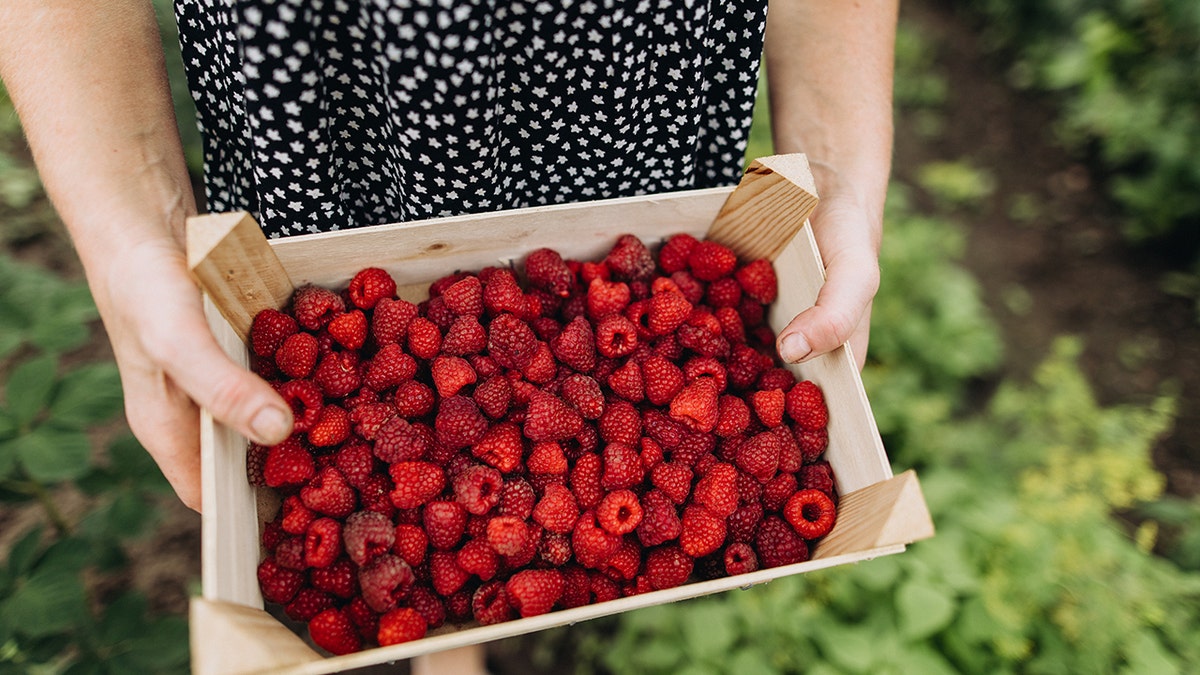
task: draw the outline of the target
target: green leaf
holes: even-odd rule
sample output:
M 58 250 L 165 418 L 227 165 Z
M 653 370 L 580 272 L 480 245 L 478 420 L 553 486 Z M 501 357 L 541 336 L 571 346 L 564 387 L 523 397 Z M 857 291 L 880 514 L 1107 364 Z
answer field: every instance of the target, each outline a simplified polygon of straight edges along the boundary
M 0 479 L 10 476 L 16 466 L 18 451 L 19 439 L 0 441 Z
M 17 587 L 12 596 L 0 605 L 0 613 L 4 614 L 17 632 L 32 637 L 39 637 L 63 632 L 73 627 L 86 613 L 84 589 L 80 578 L 75 575 L 65 575 L 52 568 L 39 570 Z
M 108 420 L 121 410 L 122 402 L 122 392 L 119 374 L 113 362 L 100 362 L 86 365 L 70 372 L 62 378 L 50 404 L 51 415 L 55 425 L 76 428 L 82 428 Z
M 43 532 L 43 527 L 35 526 L 28 531 L 13 545 L 9 552 L 8 567 L 11 574 L 15 577 L 25 576 L 33 566 L 40 548 Z
M 57 357 L 53 355 L 44 355 L 26 361 L 17 366 L 9 376 L 6 384 L 7 408 L 18 426 L 28 425 L 44 407 L 48 402 L 50 393 L 55 383 L 55 376 L 58 364 Z
M 165 493 L 170 493 L 171 487 L 150 455 L 132 435 L 124 435 L 113 441 L 108 448 L 110 471 L 136 485 L 141 489 Z
M 702 601 L 686 608 L 682 617 L 682 625 L 685 643 L 689 654 L 698 660 L 710 660 L 718 663 L 726 656 L 726 652 L 733 644 L 737 637 L 734 624 L 734 617 L 730 607 L 723 603 L 711 601 Z
M 42 482 L 51 483 L 79 478 L 90 470 L 92 450 L 90 441 L 86 435 L 79 431 L 57 429 L 47 425 L 43 425 L 27 435 L 17 439 L 17 454 L 23 466 L 32 478 Z
M 957 605 L 956 599 L 945 589 L 922 581 L 910 580 L 900 587 L 896 596 L 897 609 L 903 634 L 910 639 L 918 640 L 932 635 L 945 627 L 953 618 Z
M 128 651 L 127 656 L 131 662 L 149 671 L 158 672 L 184 671 L 190 659 L 188 626 L 185 620 L 179 617 L 158 617 L 147 623 L 140 634 L 130 636 L 126 644 Z
M 752 648 L 740 648 L 733 653 L 728 662 L 728 672 L 737 673 L 753 673 L 757 675 L 773 675 L 779 671 L 771 665 L 766 656 L 761 650 Z

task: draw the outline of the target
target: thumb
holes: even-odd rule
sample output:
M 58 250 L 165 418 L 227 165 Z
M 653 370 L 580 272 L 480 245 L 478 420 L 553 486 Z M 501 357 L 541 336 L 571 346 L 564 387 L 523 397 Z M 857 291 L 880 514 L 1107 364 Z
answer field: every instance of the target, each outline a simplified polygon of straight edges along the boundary
M 826 279 L 813 306 L 797 315 L 780 333 L 777 339 L 777 349 L 783 361 L 791 363 L 801 362 L 836 349 L 852 337 L 870 306 L 879 285 L 878 258 L 867 248 L 842 250 L 826 267 Z

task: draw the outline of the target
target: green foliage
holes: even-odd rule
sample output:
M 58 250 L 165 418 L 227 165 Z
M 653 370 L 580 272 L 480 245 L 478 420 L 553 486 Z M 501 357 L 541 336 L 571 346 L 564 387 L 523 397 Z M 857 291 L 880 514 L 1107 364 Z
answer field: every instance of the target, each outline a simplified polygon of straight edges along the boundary
M 922 188 L 931 194 L 942 208 L 964 208 L 978 211 L 995 190 L 995 178 L 987 171 L 974 166 L 968 161 L 960 160 L 952 162 L 931 162 L 920 167 L 918 171 L 918 181 Z

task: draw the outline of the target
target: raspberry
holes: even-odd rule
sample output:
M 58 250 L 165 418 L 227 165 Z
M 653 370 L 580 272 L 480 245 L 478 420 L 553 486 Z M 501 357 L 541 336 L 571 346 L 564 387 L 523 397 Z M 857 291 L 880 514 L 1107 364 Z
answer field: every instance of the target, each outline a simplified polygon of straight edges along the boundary
M 757 388 L 761 390 L 777 389 L 788 391 L 796 382 L 795 376 L 788 370 L 784 368 L 774 367 L 767 367 L 759 377 L 757 383 Z
M 500 557 L 485 539 L 473 539 L 466 542 L 456 554 L 456 561 L 459 567 L 468 573 L 477 577 L 483 581 L 488 581 L 498 572 L 500 565 Z
M 435 399 L 432 389 L 422 383 L 410 380 L 399 385 L 393 398 L 396 413 L 409 418 L 425 416 L 433 410 Z
M 486 531 L 486 537 L 489 544 L 499 555 L 510 556 L 518 555 L 529 543 L 530 536 L 529 529 L 523 521 L 513 516 L 496 516 L 489 520 Z
M 451 284 L 442 291 L 440 296 L 443 300 L 447 309 L 457 316 L 478 317 L 482 315 L 484 307 L 483 292 L 483 287 L 478 277 L 472 276 L 467 276 Z
M 727 371 L 718 359 L 705 356 L 695 356 L 687 361 L 683 366 L 682 370 L 684 375 L 685 384 L 691 384 L 699 379 L 706 378 L 710 380 L 719 393 L 724 392 L 728 384 Z
M 715 428 L 718 418 L 718 391 L 714 383 L 709 378 L 701 378 L 686 386 L 670 403 L 670 416 L 674 419 L 679 420 L 693 430 L 706 433 L 711 431 Z
M 402 523 L 395 526 L 393 552 L 401 559 L 411 566 L 416 567 L 424 563 L 428 546 L 428 539 L 424 531 L 419 525 Z
M 736 307 L 740 302 L 742 294 L 742 289 L 739 283 L 732 277 L 725 277 L 712 282 L 706 290 L 705 303 L 715 309 Z
M 343 655 L 357 652 L 361 647 L 361 642 L 359 634 L 355 626 L 345 611 L 337 608 L 329 608 L 319 613 L 310 620 L 308 626 L 309 633 L 314 643 L 323 649 L 335 655 Z
M 747 345 L 737 344 L 731 348 L 731 352 L 726 364 L 726 370 L 730 386 L 736 389 L 746 389 L 751 387 L 765 368 L 763 355 Z
M 425 317 L 417 316 L 408 323 L 407 335 L 409 352 L 416 357 L 427 360 L 431 359 L 438 354 L 441 348 L 441 332 L 437 325 Z
M 536 350 L 526 367 L 522 369 L 522 373 L 529 382 L 539 385 L 544 385 L 554 379 L 557 373 L 558 365 L 549 346 L 542 342 L 538 342 Z
M 591 588 L 591 592 L 596 603 L 604 602 L 621 597 L 621 590 L 613 580 L 600 573 L 594 572 L 590 576 Z
M 617 581 L 630 581 L 636 578 L 641 566 L 641 552 L 637 545 L 631 540 L 623 540 L 616 553 L 607 560 L 601 567 L 601 572 Z
M 368 323 L 365 315 L 361 310 L 357 310 L 338 315 L 329 322 L 327 329 L 330 335 L 340 344 L 347 349 L 354 350 L 361 349 L 366 340 L 368 329 Z
M 380 646 L 393 645 L 424 638 L 427 628 L 426 619 L 411 607 L 393 609 L 380 617 L 377 641 Z
M 342 298 L 337 294 L 324 288 L 308 285 L 297 289 L 292 299 L 293 313 L 298 323 L 307 330 L 317 330 L 325 326 L 335 316 L 344 312 L 346 308 Z
M 642 426 L 641 417 L 635 407 L 627 401 L 617 399 L 609 402 L 598 423 L 600 437 L 606 442 L 613 443 L 617 442 L 635 446 L 640 440 Z
M 525 298 L 512 273 L 506 269 L 499 269 L 484 279 L 481 273 L 481 279 L 484 283 L 484 304 L 487 310 L 494 316 L 507 312 L 514 313 L 522 313 L 526 306 Z
M 278 391 L 279 395 L 290 405 L 293 415 L 293 430 L 297 433 L 305 433 L 319 420 L 321 407 L 323 406 L 323 397 L 319 388 L 313 382 L 306 380 L 293 380 L 283 384 Z
M 803 462 L 802 452 L 791 430 L 785 426 L 781 426 L 772 430 L 780 441 L 781 448 L 779 457 L 778 470 L 785 473 L 793 473 L 799 470 Z
M 647 399 L 656 406 L 666 405 L 681 392 L 685 384 L 683 371 L 676 365 L 662 355 L 652 354 L 641 363 L 642 379 L 645 384 L 645 391 Z
M 731 516 L 726 519 L 729 541 L 738 542 L 753 542 L 758 527 L 762 520 L 764 513 L 763 505 L 756 501 L 738 507 Z
M 648 312 L 650 304 L 649 299 L 643 299 L 633 302 L 627 306 L 623 313 L 626 318 L 637 327 L 639 340 L 647 343 L 655 339 L 656 335 L 650 330 L 648 323 Z
M 662 462 L 651 469 L 651 483 L 657 488 L 675 504 L 683 504 L 691 494 L 691 482 L 694 474 L 689 467 L 679 462 Z
M 524 435 L 535 442 L 561 440 L 573 437 L 579 433 L 583 426 L 583 420 L 578 412 L 553 395 L 540 391 L 535 391 L 530 400 L 524 423 Z
M 409 592 L 408 605 L 423 618 L 428 628 L 435 629 L 443 625 L 446 619 L 447 612 L 442 602 L 434 592 L 426 586 L 418 585 Z
M 350 300 L 356 307 L 366 310 L 372 309 L 383 299 L 390 298 L 395 294 L 397 287 L 396 282 L 386 271 L 379 268 L 365 268 L 357 273 L 350 281 L 347 291 Z
M 274 355 L 275 363 L 281 372 L 288 377 L 294 379 L 303 379 L 308 377 L 316 364 L 318 356 L 318 344 L 316 338 L 307 333 L 295 333 L 285 338 Z
M 779 474 L 764 484 L 761 502 L 764 509 L 769 512 L 775 512 L 783 508 L 789 498 L 796 493 L 798 485 L 796 478 L 791 474 Z
M 639 457 L 644 468 L 648 470 L 664 461 L 664 452 L 661 446 L 651 438 L 644 438 L 640 439 L 640 450 Z
M 734 308 L 727 307 L 723 307 L 715 310 L 714 314 L 721 326 L 721 334 L 730 344 L 738 344 L 746 342 L 746 334 L 744 325 L 740 315 Z
M 637 535 L 642 544 L 648 547 L 658 545 L 677 538 L 682 533 L 682 525 L 673 501 L 658 489 L 652 489 L 643 496 L 641 502 L 643 513 L 641 522 L 637 528 Z
M 496 506 L 500 500 L 500 492 L 502 485 L 502 478 L 499 471 L 488 466 L 474 465 L 461 472 L 454 478 L 453 485 L 456 501 L 464 506 L 468 512 L 477 515 L 483 515 Z
M 653 590 L 660 590 L 679 586 L 686 582 L 691 574 L 693 567 L 693 560 L 676 545 L 671 545 L 651 550 L 646 559 L 645 574 Z
M 735 278 L 745 293 L 754 300 L 765 305 L 774 302 L 777 296 L 778 288 L 778 281 L 771 262 L 765 259 L 757 259 L 738 269 L 735 273 Z
M 405 509 L 415 508 L 427 503 L 441 493 L 446 485 L 446 478 L 442 469 L 434 463 L 419 461 L 406 461 L 392 464 L 388 470 L 396 486 L 390 495 L 392 503 L 396 508 Z
M 398 414 L 395 406 L 385 403 L 364 403 L 351 410 L 350 419 L 354 426 L 354 430 L 357 435 L 368 441 L 374 440 L 381 426 Z
M 439 356 L 431 363 L 431 372 L 433 381 L 439 395 L 443 397 L 449 397 L 458 394 L 463 388 L 476 382 L 477 377 L 474 371 L 466 360 L 456 356 Z
M 286 615 L 295 621 L 307 622 L 321 612 L 334 606 L 333 598 L 328 594 L 313 588 L 302 588 L 285 608 Z
M 828 446 L 828 430 L 824 428 L 814 431 L 804 430 L 797 425 L 793 430 L 795 440 L 801 451 L 803 462 L 810 463 L 816 461 Z
M 641 522 L 643 515 L 643 511 L 635 493 L 627 489 L 621 489 L 609 493 L 602 499 L 595 512 L 596 518 L 601 527 L 610 533 L 617 535 L 623 535 L 633 531 Z
M 665 449 L 669 450 L 677 447 L 682 441 L 687 432 L 687 428 L 672 419 L 661 411 L 649 409 L 645 411 L 643 420 L 646 434 L 661 445 Z
M 639 238 L 630 234 L 623 234 L 619 238 L 604 260 L 605 264 L 617 278 L 629 280 L 647 280 L 654 274 L 655 264 L 653 257 Z
M 808 431 L 815 431 L 826 428 L 828 421 L 828 412 L 821 389 L 811 381 L 806 380 L 795 384 L 786 394 L 786 411 L 799 427 Z
M 712 282 L 733 272 L 737 262 L 735 254 L 729 248 L 714 241 L 703 240 L 696 243 L 689 252 L 688 259 L 688 265 L 691 272 L 698 280 Z
M 724 542 L 726 535 L 726 527 L 724 519 L 713 513 L 703 506 L 693 504 L 685 509 L 682 518 L 682 531 L 679 538 L 683 551 L 693 558 L 699 558 L 707 555 L 718 549 Z
M 500 376 L 492 376 L 475 387 L 472 396 L 479 407 L 487 416 L 493 419 L 500 419 L 507 413 L 512 399 L 512 390 L 507 378 Z
M 758 559 L 753 549 L 748 543 L 740 542 L 735 542 L 726 547 L 723 557 L 724 568 L 727 575 L 732 576 L 752 572 L 758 570 Z
M 268 450 L 263 475 L 266 484 L 271 487 L 278 487 L 300 485 L 309 480 L 315 473 L 315 467 L 312 456 L 294 436 Z
M 778 389 L 756 391 L 751 394 L 750 401 L 757 417 L 766 427 L 771 428 L 779 427 L 782 423 L 784 410 L 784 393 Z
M 696 305 L 702 301 L 705 291 L 705 285 L 689 272 L 685 270 L 671 273 L 670 278 L 678 291 L 691 304 Z
M 383 346 L 367 364 L 362 383 L 374 391 L 382 391 L 396 386 L 413 378 L 417 371 L 417 364 L 413 357 L 405 353 L 400 345 L 394 343 Z
M 568 471 L 568 463 L 562 448 L 557 442 L 550 441 L 535 444 L 526 462 L 526 467 L 530 474 L 544 474 L 563 475 Z
M 577 561 L 585 567 L 596 569 L 600 567 L 619 550 L 622 540 L 620 536 L 612 534 L 598 526 L 594 511 L 588 511 L 579 518 L 572 532 L 572 547 Z
M 809 558 L 808 548 L 803 539 L 782 519 L 777 516 L 767 516 L 759 528 L 755 541 L 755 548 L 761 568 L 766 569 L 802 562 Z
M 601 485 L 608 490 L 614 490 L 634 487 L 642 481 L 645 471 L 639 454 L 633 446 L 618 442 L 607 444 L 603 452 L 603 473 L 601 477 Z
M 322 410 L 317 423 L 308 431 L 307 438 L 311 445 L 322 448 L 336 446 L 344 442 L 350 436 L 350 418 L 348 413 L 341 407 L 334 405 L 326 405 Z
M 373 451 L 375 456 L 389 464 L 419 460 L 427 456 L 432 448 L 433 440 L 421 427 L 414 426 L 399 416 L 392 418 L 382 425 L 377 432 Z
M 432 322 L 440 329 L 444 331 L 451 325 L 456 317 L 455 313 L 447 306 L 444 298 L 440 296 L 434 296 L 417 306 L 423 316 Z
M 297 333 L 299 329 L 296 320 L 287 314 L 274 309 L 264 309 L 254 317 L 250 330 L 250 341 L 252 350 L 257 356 L 269 358 L 275 355 L 278 350 L 287 338 Z
M 247 448 L 246 461 L 247 478 L 250 484 L 255 487 L 266 487 L 267 485 L 264 475 L 264 470 L 267 456 L 269 451 L 269 447 L 260 445 L 252 442 Z
M 671 453 L 671 460 L 695 467 L 698 472 L 710 464 L 716 460 L 712 455 L 716 448 L 716 439 L 712 434 L 696 433 L 688 433 Z M 705 461 L 705 465 L 701 465 L 701 460 Z
M 523 618 L 548 613 L 562 595 L 564 590 L 564 581 L 562 575 L 558 570 L 549 569 L 545 570 L 523 570 L 516 573 L 507 582 L 505 587 L 510 603 Z
M 446 550 L 438 550 L 431 553 L 429 567 L 430 577 L 434 590 L 443 597 L 448 597 L 462 589 L 472 576 L 458 565 L 456 553 Z
M 392 610 L 405 597 L 416 580 L 411 568 L 399 558 L 389 553 L 384 553 L 360 568 L 358 577 L 363 599 L 376 612 L 383 613 Z
M 602 462 L 598 454 L 590 453 L 579 457 L 571 471 L 569 480 L 571 488 L 581 507 L 585 509 L 593 508 L 597 505 L 604 494 L 604 490 L 601 484 Z
M 560 601 L 562 607 L 568 609 L 588 604 L 592 602 L 591 582 L 587 571 L 575 564 L 568 564 L 560 570 L 564 580 L 564 591 Z
M 412 303 L 404 300 L 394 300 L 385 298 L 378 301 L 373 311 L 371 332 L 376 344 L 382 346 L 399 343 L 406 338 L 411 321 L 418 316 L 418 307 Z
M 590 373 L 595 366 L 596 354 L 596 348 L 595 335 L 589 322 L 583 316 L 577 316 L 567 324 L 559 334 L 550 340 L 550 347 L 555 357 L 564 364 L 581 373 Z
M 483 327 L 475 316 L 457 316 L 447 330 L 441 345 L 442 351 L 447 354 L 459 356 L 466 356 L 482 352 L 487 346 L 487 337 Z
M 277 564 L 285 568 L 303 572 L 306 568 L 304 557 L 304 538 L 298 536 L 282 539 L 276 546 L 273 552 Z
M 274 557 L 267 557 L 258 566 L 257 573 L 260 589 L 264 598 L 271 602 L 282 604 L 288 603 L 297 593 L 304 581 L 304 573 L 281 566 Z
M 752 437 L 738 450 L 735 460 L 738 467 L 757 478 L 762 482 L 770 480 L 777 470 L 781 446 L 778 437 L 770 432 L 761 432 Z
M 508 621 L 513 618 L 513 609 L 506 589 L 505 582 L 497 580 L 482 585 L 475 591 L 471 600 L 471 607 L 474 618 L 482 625 L 492 625 Z
M 371 609 L 361 595 L 354 598 L 342 608 L 362 639 L 373 639 L 377 633 L 380 614 Z
M 713 431 L 721 438 L 729 438 L 740 434 L 747 430 L 751 422 L 750 409 L 742 399 L 736 396 L 728 395 L 722 395 L 718 401 L 718 421 Z
M 429 542 L 434 548 L 442 550 L 449 549 L 456 545 L 462 537 L 466 527 L 468 516 L 464 507 L 456 502 L 448 501 L 433 501 L 426 506 L 423 513 L 423 521 Z
M 836 517 L 836 509 L 831 499 L 822 492 L 814 489 L 806 489 L 795 493 L 787 502 L 782 511 L 783 516 L 802 538 L 810 540 L 820 538 L 829 532 L 834 525 Z
M 459 449 L 477 443 L 483 439 L 488 430 L 489 424 L 472 399 L 459 395 L 444 398 L 438 408 L 435 418 L 436 437 L 438 442 L 451 449 Z
M 610 358 L 617 358 L 625 356 L 633 352 L 638 343 L 637 326 L 621 314 L 612 314 L 600 320 L 595 330 L 597 351 L 603 356 Z
M 351 562 L 345 559 L 340 559 L 325 567 L 311 570 L 310 575 L 312 586 L 317 589 L 326 592 L 343 599 L 348 599 L 357 593 L 358 588 L 356 572 Z
M 645 395 L 645 388 L 643 384 L 642 372 L 639 364 L 631 359 L 611 374 L 606 382 L 614 393 L 631 402 L 638 403 L 642 401 Z
M 323 357 L 318 364 L 314 373 L 313 380 L 328 397 L 338 398 L 350 395 L 361 386 L 361 380 L 359 372 L 359 360 L 357 352 L 343 352 L 337 353 L 331 352 Z
M 557 252 L 547 248 L 540 248 L 530 253 L 525 260 L 525 273 L 531 285 L 561 297 L 567 297 L 570 293 L 574 277 L 570 269 Z
M 727 517 L 734 513 L 738 506 L 737 479 L 737 470 L 733 465 L 725 463 L 717 463 L 702 475 L 696 486 L 693 498 L 695 503 L 703 505 L 714 514 L 721 517 Z
M 603 394 L 600 385 L 592 378 L 586 375 L 576 373 L 568 376 L 563 380 L 561 387 L 561 395 L 569 404 L 577 410 L 584 419 L 591 420 L 596 420 L 603 414 L 605 403 Z
M 559 484 L 551 484 L 546 486 L 542 496 L 534 508 L 532 515 L 533 520 L 549 532 L 565 534 L 571 532 L 579 518 L 579 510 L 575 497 L 568 488 Z
M 536 525 L 528 524 L 527 529 L 527 535 L 521 548 L 516 554 L 503 556 L 504 565 L 509 569 L 521 569 L 529 566 L 537 556 L 541 539 L 544 531 Z
M 718 321 L 714 331 L 708 327 L 685 325 L 680 327 L 677 333 L 680 344 L 684 347 L 704 356 L 725 357 L 730 349 L 729 343 L 722 335 Z
M 279 523 L 281 531 L 288 534 L 304 534 L 317 516 L 312 510 L 305 506 L 298 495 L 292 495 L 283 500 Z M 273 549 L 274 545 L 267 543 L 266 537 L 269 531 L 264 531 L 264 545 L 268 550 Z
M 545 531 L 538 548 L 538 555 L 539 559 L 552 567 L 559 568 L 565 565 L 572 559 L 573 553 L 569 535 Z
M 388 518 L 381 514 L 370 511 L 360 511 L 350 515 L 346 520 L 342 534 L 342 538 L 347 554 L 356 565 L 363 566 L 379 556 L 389 552 L 394 544 L 395 536 L 394 527 Z
M 327 466 L 310 479 L 300 492 L 301 500 L 309 509 L 334 517 L 345 517 L 353 511 L 356 504 L 356 495 L 339 470 L 332 466 Z
M 538 342 L 533 330 L 521 319 L 511 314 L 505 313 L 492 320 L 488 327 L 488 337 L 487 346 L 488 352 L 502 367 L 520 370 L 528 366 L 537 350 Z
M 659 267 L 668 274 L 684 270 L 687 268 L 690 252 L 697 242 L 695 238 L 687 234 L 677 234 L 667 239 L 659 251 L 658 258 Z
M 459 271 L 444 276 L 437 279 L 430 284 L 428 290 L 428 294 L 430 298 L 442 296 L 449 287 L 473 275 L 467 272 Z M 500 268 L 486 268 L 478 274 L 480 282 L 484 281 L 484 276 L 491 270 L 495 270 Z

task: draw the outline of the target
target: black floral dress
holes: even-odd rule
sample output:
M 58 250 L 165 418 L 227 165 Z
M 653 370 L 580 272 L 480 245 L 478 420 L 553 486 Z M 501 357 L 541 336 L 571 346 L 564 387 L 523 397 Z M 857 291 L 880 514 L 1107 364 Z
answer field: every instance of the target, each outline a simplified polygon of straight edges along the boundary
M 753 109 L 766 8 L 761 0 L 179 0 L 176 6 L 185 63 L 204 138 L 208 208 L 214 211 L 244 209 L 256 213 L 269 236 L 284 236 L 447 215 L 731 184 L 737 182 Z

